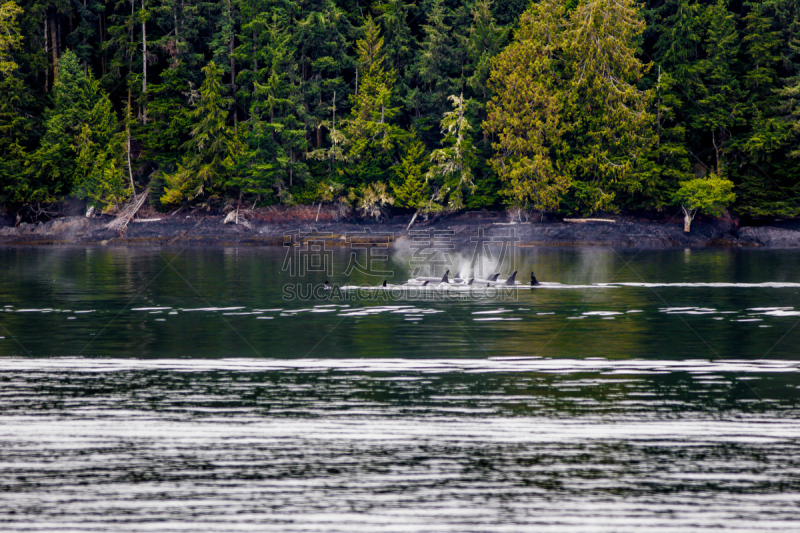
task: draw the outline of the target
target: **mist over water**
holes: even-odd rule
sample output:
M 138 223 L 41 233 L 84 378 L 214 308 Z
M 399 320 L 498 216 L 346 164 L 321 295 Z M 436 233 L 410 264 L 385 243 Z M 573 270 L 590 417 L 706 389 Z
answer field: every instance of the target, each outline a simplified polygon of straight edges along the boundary
M 395 276 L 342 275 L 350 261 L 349 249 L 332 252 L 333 272 L 308 272 L 303 278 L 285 273 L 286 249 L 81 248 L 0 248 L 0 531 L 588 531 L 795 531 L 800 520 L 800 356 L 800 252 L 781 250 L 616 251 L 608 249 L 519 249 L 512 268 L 524 284 L 533 270 L 544 286 L 491 292 L 454 287 L 410 293 L 403 285 L 413 270 L 410 250 L 397 251 L 381 267 Z M 451 270 L 462 271 L 472 263 L 469 250 L 453 251 Z M 335 290 L 316 290 L 328 279 Z

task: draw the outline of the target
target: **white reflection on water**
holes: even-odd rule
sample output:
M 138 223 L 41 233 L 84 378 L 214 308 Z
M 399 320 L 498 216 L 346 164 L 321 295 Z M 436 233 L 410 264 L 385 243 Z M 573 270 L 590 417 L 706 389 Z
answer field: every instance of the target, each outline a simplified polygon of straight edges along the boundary
M 298 359 L 240 358 L 206 359 L 128 359 L 65 357 L 47 358 L 17 358 L 8 357 L 0 359 L 0 371 L 57 371 L 106 372 L 140 370 L 169 370 L 185 372 L 228 371 L 269 371 L 290 369 L 311 371 L 408 372 L 438 373 L 443 372 L 552 372 L 560 374 L 582 372 L 641 374 L 671 372 L 704 373 L 710 372 L 747 373 L 795 373 L 800 371 L 800 361 L 782 360 L 719 360 L 697 359 L 691 360 L 607 359 L 594 357 L 581 359 L 526 357 L 502 357 L 478 359 L 389 359 L 383 358 L 331 359 L 302 358 Z
M 0 520 L 3 531 L 156 531 L 407 532 L 609 532 L 794 531 L 800 518 L 800 421 L 791 405 L 780 405 L 779 397 L 740 399 L 735 409 L 693 408 L 692 403 L 712 395 L 711 404 L 727 400 L 733 371 L 755 380 L 769 372 L 779 380 L 798 371 L 799 363 L 784 361 L 665 361 L 585 359 L 552 360 L 529 358 L 406 360 L 401 359 L 287 360 L 232 359 L 214 360 L 34 359 L 17 358 L 0 360 L 0 488 L 3 492 Z M 647 381 L 680 373 L 695 375 L 695 395 L 680 396 L 681 387 L 666 380 L 656 387 Z M 763 404 L 759 409 L 747 410 L 748 401 Z

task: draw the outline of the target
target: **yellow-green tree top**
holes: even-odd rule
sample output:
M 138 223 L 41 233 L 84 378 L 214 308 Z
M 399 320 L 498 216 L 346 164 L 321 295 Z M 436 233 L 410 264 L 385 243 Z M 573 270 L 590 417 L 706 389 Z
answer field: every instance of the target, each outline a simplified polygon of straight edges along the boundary
M 637 171 L 637 164 L 653 143 L 652 116 L 648 111 L 651 94 L 636 87 L 647 68 L 635 55 L 639 37 L 645 28 L 634 0 L 586 0 L 570 10 L 565 0 L 545 0 L 533 5 L 523 14 L 516 39 L 494 61 L 489 84 L 495 94 L 488 106 L 489 114 L 483 128 L 497 139 L 492 166 L 507 185 L 505 192 L 516 206 L 530 205 L 538 209 L 552 209 L 568 198 L 574 210 L 589 211 L 612 208 L 616 192 L 632 193 L 640 189 L 642 176 Z
M 23 11 L 14 1 L 8 1 L 0 5 L 0 74 L 7 74 L 17 69 L 17 65 L 9 55 L 13 51 L 22 45 L 22 38 L 19 33 L 17 18 Z

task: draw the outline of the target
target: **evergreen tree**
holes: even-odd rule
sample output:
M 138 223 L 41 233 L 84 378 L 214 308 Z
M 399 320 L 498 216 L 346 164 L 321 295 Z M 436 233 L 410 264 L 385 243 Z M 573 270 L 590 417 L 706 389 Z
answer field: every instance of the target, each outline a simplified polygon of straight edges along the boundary
M 96 207 L 101 211 L 112 211 L 132 194 L 134 184 L 126 180 L 124 159 L 126 136 L 120 129 L 117 117 L 107 96 L 103 94 L 97 99 L 95 95 L 101 91 L 96 81 L 90 79 L 85 90 L 92 94 L 91 99 L 98 101 L 87 115 L 87 119 L 77 137 L 76 148 L 77 154 L 75 191 L 78 197 L 87 199 L 88 205 Z
M 689 146 L 690 137 L 693 141 L 690 117 L 697 108 L 695 102 L 699 99 L 700 83 L 699 61 L 702 53 L 701 45 L 703 32 L 702 6 L 693 0 L 669 0 L 653 10 L 655 23 L 653 32 L 657 35 L 653 52 L 655 66 L 651 72 L 652 86 L 655 93 L 652 112 L 655 116 L 656 141 L 648 158 L 652 165 L 648 168 L 647 179 L 643 180 L 641 193 L 636 196 L 634 204 L 661 209 L 668 205 L 672 196 L 681 182 L 691 176 L 692 163 L 698 161 Z
M 213 61 L 217 64 L 222 72 L 227 75 L 229 93 L 232 98 L 232 110 L 235 130 L 238 122 L 238 109 L 236 97 L 236 70 L 235 37 L 238 14 L 233 0 L 223 0 L 219 5 L 219 9 L 214 18 L 216 25 L 216 30 L 211 45 Z
M 58 201 L 71 193 L 77 178 L 76 166 L 77 140 L 96 102 L 97 94 L 92 89 L 91 80 L 86 77 L 76 55 L 68 49 L 60 58 L 58 64 L 58 75 L 53 86 L 53 107 L 45 111 L 45 133 L 40 146 L 32 156 L 26 173 L 25 184 L 20 186 L 15 193 L 14 201 L 22 203 L 46 203 Z
M 428 179 L 433 180 L 439 187 L 439 197 L 446 202 L 449 209 L 454 210 L 461 210 L 464 205 L 463 198 L 465 188 L 474 191 L 475 187 L 473 169 L 476 164 L 476 151 L 473 145 L 471 134 L 472 129 L 466 116 L 467 102 L 462 95 L 458 96 L 453 95 L 449 97 L 454 109 L 444 114 L 441 124 L 441 131 L 445 136 L 443 142 L 445 148 L 434 150 L 431 155 L 432 167 L 428 174 Z
M 13 1 L 8 1 L 0 4 L 0 75 L 7 75 L 16 70 L 18 66 L 11 57 L 11 52 L 19 48 L 22 42 L 17 21 L 17 17 L 22 13 L 22 9 Z
M 26 117 L 30 102 L 29 90 L 18 76 L 18 65 L 15 59 L 15 54 L 19 53 L 22 43 L 17 18 L 21 13 L 21 9 L 11 1 L 0 5 L 0 197 L 6 204 L 21 197 L 18 191 L 26 185 L 24 178 L 28 161 L 28 154 L 24 147 L 30 135 L 32 124 Z
M 495 60 L 490 82 L 495 90 L 486 124 L 487 133 L 499 136 L 492 168 L 510 185 L 506 191 L 514 205 L 521 207 L 528 204 L 537 209 L 553 209 L 563 200 L 572 211 L 585 213 L 606 209 L 617 209 L 621 202 L 617 194 L 629 196 L 641 192 L 647 153 L 654 141 L 651 130 L 652 118 L 648 110 L 652 94 L 638 90 L 636 83 L 647 70 L 635 56 L 635 43 L 644 28 L 632 1 L 593 0 L 582 3 L 570 11 L 562 0 L 547 0 L 530 8 L 523 16 L 517 39 Z
M 393 69 L 397 77 L 395 92 L 398 100 L 405 101 L 413 83 L 413 66 L 416 46 L 416 42 L 410 28 L 408 21 L 410 14 L 418 9 L 413 3 L 407 3 L 403 0 L 388 0 L 384 3 L 376 6 L 379 15 L 376 19 L 381 25 L 385 39 L 385 45 L 387 65 Z
M 570 150 L 563 155 L 563 168 L 573 179 L 570 194 L 565 200 L 572 210 L 585 213 L 601 210 L 615 210 L 625 203 L 625 198 L 641 192 L 646 174 L 640 171 L 654 142 L 652 131 L 653 116 L 648 112 L 653 93 L 637 89 L 637 83 L 648 70 L 636 56 L 637 41 L 645 28 L 634 1 L 592 0 L 581 3 L 569 12 L 568 27 L 561 35 L 561 53 L 568 75 L 568 90 L 562 93 L 563 107 L 561 120 L 566 124 L 565 136 Z
M 393 167 L 397 180 L 393 187 L 396 200 L 398 206 L 411 209 L 415 212 L 409 227 L 412 225 L 418 213 L 428 213 L 440 210 L 441 206 L 433 201 L 431 188 L 426 177 L 429 157 L 427 156 L 424 144 L 415 137 L 407 146 L 406 152 L 402 158 L 400 164 Z
M 97 35 L 98 19 L 98 14 L 105 10 L 103 3 L 97 0 L 72 0 L 72 4 L 75 12 L 78 18 L 78 22 L 73 32 L 68 35 L 67 41 L 73 48 L 74 53 L 76 54 L 86 70 L 93 60 L 96 54 L 96 50 L 92 42 Z
M 493 146 L 495 154 L 491 161 L 491 167 L 505 184 L 504 193 L 513 207 L 529 207 L 543 211 L 557 208 L 571 181 L 559 166 L 556 155 L 564 150 L 561 136 L 563 128 L 559 120 L 562 105 L 558 97 L 558 80 L 556 74 L 556 47 L 555 38 L 562 7 L 558 0 L 545 0 L 532 6 L 521 16 L 519 29 L 513 41 L 493 61 L 488 87 L 495 94 L 487 105 L 488 116 L 484 124 L 487 134 L 494 136 Z
M 728 152 L 733 133 L 732 128 L 743 124 L 744 105 L 743 101 L 744 95 L 739 83 L 737 74 L 740 43 L 735 25 L 734 14 L 728 11 L 725 0 L 719 0 L 714 4 L 706 9 L 705 18 L 708 25 L 708 33 L 704 45 L 706 57 L 700 64 L 699 69 L 701 73 L 702 85 L 699 89 L 699 109 L 694 111 L 692 121 L 695 129 L 710 137 L 712 159 L 707 164 L 714 167 L 716 175 L 725 176 Z
M 297 60 L 302 94 L 305 110 L 303 118 L 314 148 L 323 148 L 325 125 L 329 119 L 334 93 L 338 94 L 338 99 L 343 102 L 349 90 L 343 75 L 352 65 L 348 52 L 351 42 L 350 37 L 354 32 L 346 13 L 331 0 L 299 0 L 298 4 L 302 14 L 295 22 L 295 43 L 297 43 Z
M 459 80 L 451 80 L 451 74 L 459 66 L 457 44 L 453 36 L 453 27 L 447 24 L 453 13 L 448 9 L 443 0 L 433 0 L 431 9 L 427 14 L 427 23 L 422 26 L 423 38 L 420 45 L 415 68 L 418 87 L 409 94 L 406 106 L 412 109 L 413 120 L 422 135 L 432 142 L 434 136 L 425 134 L 446 110 L 447 97 L 461 89 Z
M 491 59 L 499 53 L 506 44 L 508 34 L 508 30 L 501 27 L 497 24 L 492 13 L 492 0 L 477 0 L 471 11 L 472 23 L 469 33 L 468 47 L 469 61 L 467 72 L 472 72 L 466 83 L 484 102 L 487 98 L 487 82 L 489 77 L 491 65 Z
M 392 165 L 395 151 L 404 136 L 402 130 L 391 122 L 400 109 L 393 105 L 393 87 L 395 76 L 394 70 L 385 68 L 386 58 L 384 50 L 384 41 L 378 25 L 371 17 L 367 17 L 363 29 L 365 38 L 357 40 L 358 66 L 360 74 L 358 92 L 351 97 L 352 108 L 344 127 L 344 135 L 349 143 L 346 158 L 350 162 L 348 171 L 349 179 L 348 185 L 354 186 L 360 183 L 373 183 L 386 175 L 388 168 Z
M 783 115 L 784 107 L 779 102 L 782 94 L 791 93 L 791 86 L 779 91 L 778 72 L 782 42 L 780 32 L 773 30 L 774 21 L 763 6 L 753 5 L 744 19 L 745 23 L 743 42 L 747 61 L 746 72 L 743 80 L 747 95 L 743 114 L 747 124 L 747 130 L 740 135 L 737 144 L 742 153 L 742 161 L 732 169 L 731 176 L 736 180 L 739 204 L 738 212 L 757 216 L 772 215 L 789 216 L 800 214 L 800 199 L 796 187 L 800 182 L 797 178 L 797 164 L 790 155 L 792 136 L 790 123 Z
M 684 104 L 681 91 L 670 74 L 661 70 L 659 65 L 657 72 L 654 101 L 655 128 L 656 140 L 649 154 L 651 166 L 643 165 L 645 171 L 649 171 L 642 182 L 642 192 L 632 204 L 636 207 L 663 209 L 670 203 L 670 198 L 681 182 L 691 177 L 691 167 L 686 141 L 686 127 L 678 118 Z
M 246 167 L 243 173 L 249 184 L 245 192 L 258 195 L 266 195 L 273 188 L 282 199 L 290 200 L 288 189 L 308 178 L 307 166 L 300 156 L 306 152 L 308 144 L 306 139 L 305 114 L 296 59 L 296 45 L 290 29 L 291 23 L 290 13 L 280 7 L 272 10 L 272 20 L 262 27 L 260 21 L 250 22 L 252 28 L 258 26 L 259 37 L 264 46 L 257 60 L 263 67 L 258 69 L 249 111 L 250 115 L 245 136 L 249 154 L 244 159 Z
M 161 201 L 165 205 L 177 204 L 204 195 L 208 197 L 220 192 L 231 183 L 236 159 L 241 155 L 242 147 L 240 140 L 228 123 L 228 112 L 232 99 L 222 96 L 221 71 L 212 60 L 203 70 L 205 79 L 200 89 L 200 97 L 195 107 L 188 115 L 193 122 L 191 138 L 183 147 L 186 153 L 176 172 L 164 176 L 165 188 Z

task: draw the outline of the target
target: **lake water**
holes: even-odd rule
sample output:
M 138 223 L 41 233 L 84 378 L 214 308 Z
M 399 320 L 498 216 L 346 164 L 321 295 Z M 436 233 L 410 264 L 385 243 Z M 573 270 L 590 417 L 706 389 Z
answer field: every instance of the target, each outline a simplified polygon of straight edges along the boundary
M 0 531 L 550 532 L 798 531 L 800 511 L 800 252 L 753 250 L 618 251 L 607 249 L 521 248 L 512 261 L 524 282 L 532 269 L 544 286 L 506 290 L 399 289 L 412 271 L 413 255 L 400 250 L 361 273 L 344 248 L 324 256 L 332 272 L 292 272 L 293 251 L 276 248 L 0 248 Z M 452 255 L 455 270 L 470 260 L 467 253 Z M 332 291 L 320 290 L 325 279 L 335 285 Z M 395 275 L 370 275 L 380 268 Z

